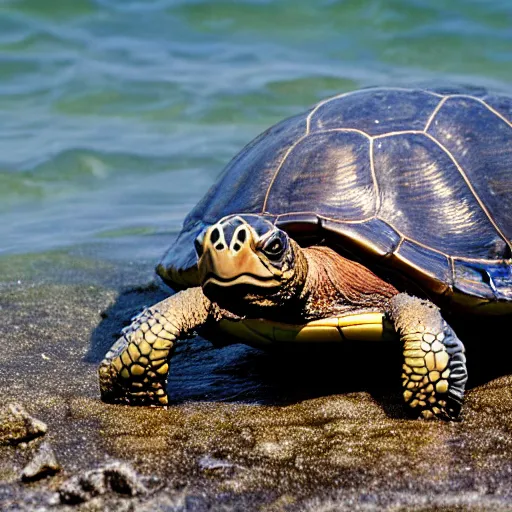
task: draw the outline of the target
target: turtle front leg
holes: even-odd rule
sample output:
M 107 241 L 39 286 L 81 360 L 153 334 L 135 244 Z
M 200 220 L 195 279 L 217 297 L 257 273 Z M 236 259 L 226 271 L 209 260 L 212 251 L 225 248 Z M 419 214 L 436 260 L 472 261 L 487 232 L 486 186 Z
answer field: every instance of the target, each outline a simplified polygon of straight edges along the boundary
M 439 308 L 427 300 L 423 300 L 401 293 L 391 299 L 390 316 L 403 344 L 404 363 L 402 376 L 404 389 L 403 394 L 406 403 L 427 419 L 435 417 L 450 420 L 457 419 L 462 405 L 467 377 L 466 362 L 463 345 L 451 328 L 441 316 Z
M 187 338 L 198 328 L 204 325 L 210 317 L 211 303 L 204 295 L 201 288 L 197 287 L 182 291 L 151 307 L 147 308 L 134 318 L 132 324 L 123 330 L 122 335 L 113 345 L 98 368 L 101 396 L 104 401 L 126 403 L 134 405 L 165 405 L 169 402 L 166 389 L 169 363 L 177 340 Z

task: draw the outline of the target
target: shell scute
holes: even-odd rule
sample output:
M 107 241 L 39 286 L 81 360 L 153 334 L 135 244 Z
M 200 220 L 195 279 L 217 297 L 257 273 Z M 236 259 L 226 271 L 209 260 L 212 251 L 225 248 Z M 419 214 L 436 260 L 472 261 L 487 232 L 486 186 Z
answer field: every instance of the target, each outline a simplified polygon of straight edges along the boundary
M 512 125 L 497 115 L 484 104 L 472 98 L 462 96 L 447 98 L 437 115 L 428 132 L 442 144 L 458 163 L 465 178 L 473 189 L 481 204 L 480 208 L 487 210 L 489 216 L 504 236 L 510 240 L 512 236 Z M 496 256 L 500 257 L 499 248 Z
M 512 98 L 506 96 L 494 94 L 487 94 L 482 97 L 482 99 L 489 107 L 498 113 L 498 115 L 503 116 L 508 123 L 512 124 Z
M 309 238 L 314 243 L 321 235 L 321 227 L 320 220 L 317 214 L 313 212 L 296 212 L 289 214 L 283 214 L 278 216 L 275 221 L 275 225 L 281 229 L 287 232 L 290 236 L 306 243 Z
M 399 261 L 398 266 L 402 265 L 416 270 L 414 277 L 421 283 L 423 280 L 428 288 L 432 288 L 439 294 L 443 293 L 447 287 L 453 284 L 451 264 L 447 256 L 443 254 L 435 252 L 419 245 L 413 241 L 408 240 L 404 240 L 396 252 L 396 256 Z
M 439 102 L 441 98 L 427 91 L 420 90 L 384 89 L 368 89 L 354 92 L 330 100 L 320 105 L 310 118 L 310 132 L 341 128 L 361 130 L 371 136 L 379 135 L 395 131 L 412 130 L 422 130 Z
M 507 246 L 481 207 L 463 178 L 456 164 L 448 154 L 431 139 L 422 134 L 403 134 L 379 139 L 375 145 L 374 154 L 375 169 L 381 198 L 381 205 L 378 215 L 392 225 L 407 238 L 451 256 L 479 258 L 491 258 L 502 257 Z
M 376 199 L 370 157 L 370 140 L 365 136 L 358 133 L 334 131 L 312 134 L 300 140 L 291 151 L 277 173 L 268 193 L 268 197 L 265 206 L 265 211 L 278 214 L 309 211 L 342 221 L 362 220 L 375 215 Z
M 348 249 L 354 251 L 364 251 L 372 254 L 377 257 L 383 257 L 391 255 L 400 243 L 401 237 L 391 226 L 380 219 L 374 218 L 364 222 L 358 223 L 343 224 L 334 220 L 322 218 L 320 223 L 325 233 L 330 234 L 329 243 L 335 247 L 342 246 L 341 249 Z
M 492 300 L 512 300 L 512 270 L 510 265 L 505 262 L 498 262 L 494 263 L 467 261 L 460 260 L 455 262 L 454 266 L 456 287 L 458 291 L 468 295 L 473 295 Z

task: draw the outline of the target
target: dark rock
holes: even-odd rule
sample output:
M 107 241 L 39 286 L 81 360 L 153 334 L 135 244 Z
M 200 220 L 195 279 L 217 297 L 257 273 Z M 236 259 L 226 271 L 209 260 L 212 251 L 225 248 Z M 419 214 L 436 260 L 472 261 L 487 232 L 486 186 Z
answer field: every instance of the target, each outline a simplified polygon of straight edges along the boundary
M 26 465 L 21 474 L 22 480 L 29 481 L 38 480 L 47 476 L 53 475 L 61 469 L 60 465 L 57 460 L 54 451 L 48 442 L 43 442 L 30 462 Z
M 29 441 L 35 438 L 45 435 L 47 431 L 47 427 L 45 423 L 29 415 L 22 405 L 14 403 L 6 406 L 0 407 L 0 444 L 17 444 Z
M 126 496 L 138 496 L 147 494 L 149 490 L 143 482 L 143 478 L 129 465 L 121 462 L 114 462 L 99 468 L 85 472 L 83 475 L 77 475 L 69 479 L 62 484 L 59 489 L 61 503 L 74 504 L 88 501 L 97 496 L 114 493 Z

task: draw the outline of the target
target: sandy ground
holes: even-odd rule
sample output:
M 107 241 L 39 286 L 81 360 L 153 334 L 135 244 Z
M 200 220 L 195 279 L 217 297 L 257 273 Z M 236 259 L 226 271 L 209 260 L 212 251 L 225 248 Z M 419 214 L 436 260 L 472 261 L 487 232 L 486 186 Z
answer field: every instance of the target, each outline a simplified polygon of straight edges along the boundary
M 489 334 L 489 321 L 480 321 L 467 346 L 471 378 L 462 420 L 456 423 L 409 420 L 401 406 L 399 346 L 359 345 L 323 352 L 266 353 L 240 345 L 216 349 L 200 338 L 183 342 L 173 359 L 169 389 L 174 402 L 165 410 L 104 404 L 100 401 L 95 367 L 125 321 L 142 307 L 160 300 L 165 294 L 152 284 L 151 266 L 125 266 L 62 254 L 47 256 L 1 259 L 0 314 L 0 423 L 4 411 L 4 425 L 0 427 L 0 510 L 155 510 L 168 511 L 237 510 L 512 510 L 512 377 L 508 376 L 511 345 L 501 332 L 508 321 Z M 47 432 L 34 439 L 13 439 L 15 428 L 5 420 L 6 408 L 13 403 L 23 406 L 29 415 L 47 424 Z M 22 469 L 40 455 L 52 451 L 61 469 L 23 482 Z

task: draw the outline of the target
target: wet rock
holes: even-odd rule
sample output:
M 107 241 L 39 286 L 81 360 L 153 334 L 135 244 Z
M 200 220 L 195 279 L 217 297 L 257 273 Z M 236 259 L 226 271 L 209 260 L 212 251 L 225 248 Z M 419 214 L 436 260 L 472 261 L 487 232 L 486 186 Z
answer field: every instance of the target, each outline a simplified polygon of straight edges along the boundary
M 23 442 L 27 442 L 38 437 L 45 435 L 47 428 L 46 424 L 39 420 L 29 415 L 22 405 L 14 403 L 0 408 L 0 445 L 11 444 L 18 444 Z
M 43 442 L 30 462 L 26 465 L 21 474 L 22 480 L 29 481 L 38 480 L 47 476 L 53 475 L 61 469 L 60 465 L 57 460 L 54 451 L 48 442 Z
M 82 475 L 77 475 L 69 479 L 62 484 L 59 489 L 60 501 L 67 504 L 74 504 L 88 501 L 95 497 L 111 493 L 132 497 L 149 494 L 150 490 L 146 483 L 153 484 L 157 483 L 154 478 L 150 481 L 137 473 L 130 465 L 120 462 L 114 462 L 107 465 L 86 472 Z

